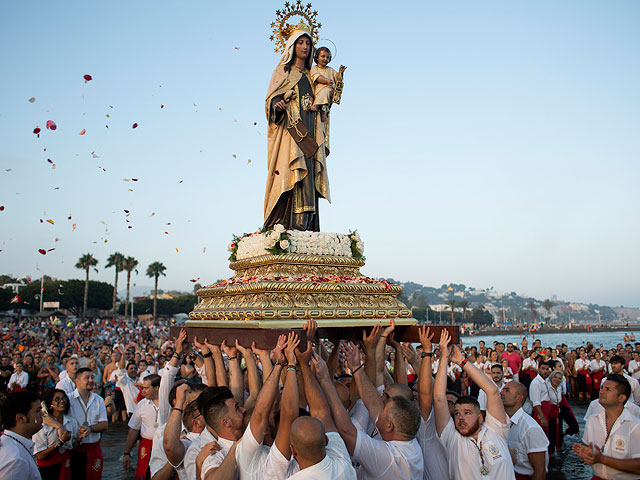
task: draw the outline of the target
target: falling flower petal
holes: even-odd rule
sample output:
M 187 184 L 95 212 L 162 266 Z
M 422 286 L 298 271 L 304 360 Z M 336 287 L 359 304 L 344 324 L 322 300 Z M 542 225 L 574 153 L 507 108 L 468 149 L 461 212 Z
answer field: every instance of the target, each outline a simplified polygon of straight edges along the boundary
M 171 225 L 171 222 L 170 222 L 168 223 L 167 224 L 167 225 Z
M 133 228 L 131 227 L 133 226 L 128 226 L 129 229 Z
M 279 171 L 277 170 L 276 169 L 274 173 L 276 174 L 274 175 L 279 175 Z
M 55 122 L 51 120 L 48 120 L 46 123 L 46 128 L 51 130 L 53 131 L 57 129 L 57 126 Z
M 47 159 L 48 163 L 53 164 L 54 163 L 51 159 Z
M 183 182 L 183 180 L 182 180 L 178 183 L 182 184 Z
M 4 211 L 5 209 L 5 207 L 4 206 L 0 206 L 0 211 Z
M 155 212 L 152 212 L 151 217 L 155 216 Z
M 232 156 L 234 159 L 237 158 L 236 154 L 232 154 Z
M 163 233 L 168 234 L 168 232 L 166 231 Z
M 47 219 L 46 221 L 51 224 L 53 225 L 54 224 L 54 220 L 50 219 Z
M 162 103 L 160 108 L 162 108 L 160 109 L 164 108 L 164 106 Z
M 30 98 L 27 100 L 31 103 L 34 103 L 36 100 L 35 96 Z
M 58 190 L 61 188 L 59 187 L 55 187 L 54 190 Z
M 96 154 L 94 153 L 96 152 L 91 152 L 92 156 L 92 158 L 101 158 Z
M 44 223 L 45 222 L 41 219 L 39 219 L 40 223 Z
M 85 83 L 87 83 L 92 80 L 92 76 L 88 74 L 85 74 L 83 77 L 85 81 Z
M 123 178 L 123 181 L 128 182 L 131 180 L 127 178 Z
M 76 226 L 75 222 L 72 226 L 72 231 L 75 231 L 76 227 Z
M 250 160 L 249 158 L 247 163 L 250 164 L 252 162 L 251 158 Z
M 192 279 L 189 281 L 194 283 L 198 281 L 199 279 L 200 281 L 200 277 L 199 277 L 195 279 Z
M 138 126 L 137 122 L 136 124 L 135 122 L 132 126 L 133 129 L 137 128 Z
M 239 47 L 234 47 L 235 50 L 239 50 Z
M 126 209 L 124 209 L 124 212 L 128 214 L 129 212 L 130 214 L 130 211 Z
M 203 253 L 206 253 L 206 247 L 203 247 Z
M 179 252 L 178 248 L 174 249 L 177 251 L 175 252 Z
M 82 129 L 79 133 L 79 135 L 84 135 L 86 133 L 86 129 Z
M 69 220 L 73 219 L 72 218 L 72 214 L 69 214 L 68 219 Z
M 133 182 L 137 182 L 138 180 L 138 178 L 133 178 L 131 179 Z
M 47 252 L 50 252 L 56 249 L 54 248 L 50 248 L 52 249 L 48 249 Z
M 35 127 L 37 128 L 34 128 L 33 133 L 37 135 L 41 132 L 41 129 L 39 127 Z
M 10 303 L 20 303 L 22 300 L 19 294 L 17 294 L 11 299 Z
M 128 188 L 128 191 L 133 192 L 134 190 L 130 188 L 129 190 Z
M 38 252 L 43 255 L 46 255 L 47 251 L 44 249 L 39 249 Z
M 60 240 L 57 236 L 55 239 L 55 242 L 58 242 Z

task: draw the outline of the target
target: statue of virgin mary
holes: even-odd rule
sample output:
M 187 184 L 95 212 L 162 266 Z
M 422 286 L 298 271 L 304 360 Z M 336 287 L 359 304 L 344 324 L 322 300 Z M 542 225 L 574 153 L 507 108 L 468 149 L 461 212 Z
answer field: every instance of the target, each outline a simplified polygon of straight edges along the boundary
M 330 202 L 329 182 L 326 167 L 326 157 L 329 153 L 325 143 L 324 127 L 317 112 L 311 110 L 314 100 L 314 92 L 310 74 L 314 48 L 312 38 L 306 30 L 300 29 L 292 32 L 287 41 L 284 52 L 273 73 L 269 86 L 265 105 L 268 122 L 268 172 L 264 208 L 265 229 L 279 223 L 288 229 L 320 231 L 318 201 L 322 197 Z

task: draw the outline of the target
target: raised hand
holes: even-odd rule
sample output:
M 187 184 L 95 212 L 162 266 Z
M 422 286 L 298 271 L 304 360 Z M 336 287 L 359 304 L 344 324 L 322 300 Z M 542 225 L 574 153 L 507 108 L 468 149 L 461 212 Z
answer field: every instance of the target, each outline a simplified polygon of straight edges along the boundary
M 395 320 L 393 319 L 390 320 L 390 325 L 384 329 L 382 334 L 381 337 L 386 339 L 387 338 L 388 338 L 391 333 L 395 330 Z
M 177 408 L 182 408 L 186 400 L 187 394 L 192 391 L 188 383 L 183 383 L 177 387 L 176 392 L 175 404 Z
M 176 345 L 175 352 L 181 354 L 183 349 L 183 344 L 186 340 L 187 338 L 187 334 L 186 329 L 182 328 L 177 338 L 174 337 L 174 341 L 176 342 Z
M 355 370 L 361 365 L 360 352 L 359 348 L 352 342 L 344 343 L 344 349 L 346 356 L 346 361 L 347 365 L 351 371 Z
M 283 364 L 285 360 L 285 356 L 283 351 L 287 343 L 287 336 L 283 334 L 278 337 L 277 343 L 272 352 L 272 357 L 275 363 L 279 364 Z
M 419 329 L 419 339 L 422 346 L 424 352 L 428 353 L 432 353 L 432 346 L 434 335 L 430 330 L 430 328 L 423 325 Z
M 411 344 L 409 343 L 402 343 L 400 346 L 403 355 L 409 362 L 414 361 L 417 359 L 417 355 L 415 350 Z
M 287 343 L 284 352 L 286 358 L 289 366 L 295 366 L 297 362 L 295 351 L 298 347 L 300 343 L 300 339 L 296 333 L 292 331 L 288 334 Z
M 371 351 L 375 348 L 382 334 L 382 328 L 380 324 L 376 324 L 369 333 L 368 336 L 365 330 L 363 330 L 363 334 L 362 339 L 363 339 L 363 343 L 366 349 Z
M 260 357 L 264 356 L 262 355 L 267 355 L 269 354 L 269 350 L 264 349 L 260 349 L 256 347 L 256 345 L 255 340 L 253 343 L 252 341 L 251 349 L 254 354 L 259 356 Z
M 207 345 L 207 339 L 205 338 L 203 343 L 199 343 L 197 336 L 194 336 L 193 343 L 194 347 L 201 351 L 202 354 L 206 354 L 210 352 L 210 350 Z
M 462 353 L 457 345 L 453 345 L 452 350 L 451 348 L 450 360 L 455 363 L 458 364 L 462 363 L 465 358 L 465 357 Z
M 307 341 L 307 346 L 306 351 L 302 352 L 297 348 L 295 349 L 295 353 L 298 360 L 301 364 L 309 365 L 310 360 L 313 353 L 312 345 L 310 341 Z
M 328 368 L 326 362 L 318 355 L 314 352 L 312 356 L 312 362 L 314 366 L 318 379 L 324 378 L 325 379 L 330 379 Z
M 307 338 L 307 340 L 313 342 L 317 342 L 317 327 L 318 329 L 317 322 L 314 320 L 309 320 L 304 324 L 303 328 L 306 332 Z
M 221 344 L 222 351 L 229 357 L 236 357 L 237 355 L 237 350 L 235 346 L 228 346 L 225 339 Z
M 237 350 L 246 358 L 250 355 L 252 355 L 252 351 L 250 348 L 246 348 L 240 345 L 238 341 L 238 339 L 236 339 L 235 344 Z
M 451 340 L 451 338 L 447 330 L 443 329 L 441 332 L 440 340 L 439 343 L 441 355 L 442 358 L 448 358 L 449 354 L 449 344 Z

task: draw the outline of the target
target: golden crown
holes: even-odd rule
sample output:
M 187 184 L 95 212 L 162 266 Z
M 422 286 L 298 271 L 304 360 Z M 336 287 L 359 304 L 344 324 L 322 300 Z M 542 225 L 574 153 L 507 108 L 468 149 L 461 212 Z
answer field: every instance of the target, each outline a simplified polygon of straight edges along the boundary
M 284 51 L 287 41 L 292 34 L 297 31 L 305 31 L 312 39 L 314 44 L 318 42 L 319 38 L 318 33 L 322 25 L 318 23 L 316 18 L 318 12 L 312 9 L 311 3 L 303 5 L 301 0 L 298 0 L 294 3 L 286 2 L 283 9 L 276 11 L 276 21 L 270 24 L 273 30 L 273 34 L 269 37 L 271 41 L 275 41 L 275 52 L 281 53 Z M 291 24 L 286 21 L 293 17 L 301 17 L 297 24 Z

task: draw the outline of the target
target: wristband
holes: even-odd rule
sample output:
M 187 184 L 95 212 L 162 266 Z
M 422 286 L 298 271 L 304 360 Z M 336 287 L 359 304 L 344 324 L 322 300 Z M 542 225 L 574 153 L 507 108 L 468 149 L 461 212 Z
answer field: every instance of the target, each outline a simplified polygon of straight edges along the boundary
M 351 375 L 354 376 L 356 372 L 360 370 L 362 367 L 363 369 L 364 363 L 361 363 L 358 367 L 351 372 Z
M 467 359 L 465 358 L 461 361 L 459 365 L 461 368 L 465 368 L 464 367 L 467 363 Z
M 125 456 L 130 456 L 131 454 L 127 452 L 125 452 L 124 451 L 123 456 L 127 455 Z
M 226 359 L 228 360 L 232 360 L 237 359 L 237 355 L 235 356 L 231 356 Z
M 433 357 L 433 353 L 431 352 L 422 352 L 420 356 L 422 358 L 429 357 Z
M 286 370 L 288 371 L 292 371 L 296 372 L 296 367 L 292 365 L 289 365 Z
M 204 353 L 203 358 L 210 358 L 212 357 L 212 353 L 210 352 L 205 354 Z
M 172 407 L 172 410 L 176 410 L 182 413 L 185 413 L 182 411 L 184 410 L 176 407 Z

